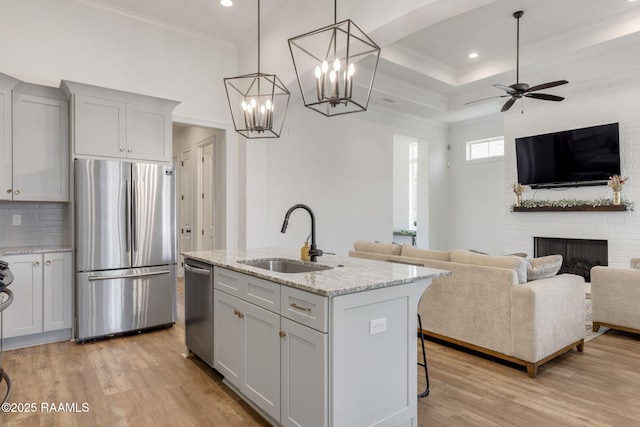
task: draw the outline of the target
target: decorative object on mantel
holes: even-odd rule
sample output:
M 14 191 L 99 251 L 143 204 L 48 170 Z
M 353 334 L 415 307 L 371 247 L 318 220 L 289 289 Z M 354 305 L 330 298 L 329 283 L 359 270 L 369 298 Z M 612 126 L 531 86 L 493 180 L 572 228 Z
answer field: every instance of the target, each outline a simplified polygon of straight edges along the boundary
M 258 0 L 258 54 L 257 63 L 258 69 L 257 73 L 228 78 L 224 78 L 225 87 L 234 125 L 235 130 L 247 139 L 268 138 L 278 138 L 281 132 L 289 101 L 290 93 L 286 87 L 275 74 L 265 74 L 260 71 L 260 0 Z M 237 99 L 236 94 L 241 98 L 241 109 L 233 107 Z
M 607 211 L 611 212 L 622 211 L 634 211 L 634 202 L 623 200 L 616 206 L 610 198 L 603 198 L 605 199 L 585 200 L 572 199 L 550 200 L 523 200 L 521 206 L 511 205 L 511 212 L 558 211 Z
M 518 182 L 517 182 L 512 185 L 513 191 L 516 195 L 516 206 L 522 206 L 522 193 L 527 189 L 527 185 L 523 185 Z
M 625 177 L 618 175 L 614 175 L 609 177 L 608 186 L 612 187 L 613 193 L 613 205 L 621 205 L 621 198 L 620 193 L 622 189 L 624 184 L 629 178 L 625 176 Z
M 519 207 L 522 206 L 522 193 L 526 190 L 526 186 L 522 184 L 518 183 L 514 183 L 512 187 L 513 191 L 516 195 L 516 202 L 515 206 Z
M 343 114 L 358 112 L 367 110 L 376 70 L 380 55 L 380 47 L 349 19 L 337 23 L 337 0 L 334 0 L 334 24 L 291 38 L 288 42 L 297 78 L 305 106 L 315 110 L 328 117 Z

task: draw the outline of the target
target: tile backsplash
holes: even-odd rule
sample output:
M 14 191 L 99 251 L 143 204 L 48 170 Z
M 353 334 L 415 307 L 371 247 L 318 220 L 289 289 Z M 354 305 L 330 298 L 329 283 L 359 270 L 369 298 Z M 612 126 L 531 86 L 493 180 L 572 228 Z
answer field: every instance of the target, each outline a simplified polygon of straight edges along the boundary
M 0 247 L 42 246 L 57 245 L 70 245 L 70 237 L 68 220 L 70 207 L 69 203 L 37 202 L 0 202 Z M 14 215 L 20 215 L 21 225 L 13 225 Z

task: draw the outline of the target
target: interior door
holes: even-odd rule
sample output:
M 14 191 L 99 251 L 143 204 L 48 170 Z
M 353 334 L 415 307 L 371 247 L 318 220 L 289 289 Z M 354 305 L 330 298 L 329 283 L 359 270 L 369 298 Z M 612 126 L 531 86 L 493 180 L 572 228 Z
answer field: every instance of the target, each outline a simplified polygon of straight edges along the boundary
M 180 171 L 179 207 L 180 214 L 179 235 L 179 242 L 180 252 L 188 252 L 193 250 L 192 239 L 192 232 L 193 217 L 192 204 L 193 182 L 192 161 L 191 148 L 181 151 L 180 156 Z
M 127 189 L 130 178 L 130 164 L 125 162 L 87 159 L 75 159 L 75 209 L 76 271 L 106 270 L 110 269 L 127 268 L 131 267 L 130 250 L 130 242 L 128 238 L 128 214 Z
M 132 163 L 131 224 L 131 231 L 132 267 L 139 267 L 172 264 L 176 262 L 175 238 L 174 173 L 173 166 L 160 164 L 140 163 Z
M 215 223 L 214 218 L 214 157 L 213 142 L 202 148 L 202 173 L 201 218 L 202 224 L 200 250 L 214 250 L 214 227 Z

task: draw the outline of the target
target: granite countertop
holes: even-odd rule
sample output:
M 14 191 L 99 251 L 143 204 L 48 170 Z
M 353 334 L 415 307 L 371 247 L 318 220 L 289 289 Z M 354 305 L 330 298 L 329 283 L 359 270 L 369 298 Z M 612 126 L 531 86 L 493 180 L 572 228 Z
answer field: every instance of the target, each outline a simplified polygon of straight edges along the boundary
M 34 254 L 47 253 L 66 252 L 70 252 L 74 249 L 69 245 L 56 246 L 36 246 L 14 247 L 8 247 L 0 248 L 0 256 L 9 255 L 15 255 Z
M 319 257 L 317 263 L 333 267 L 326 270 L 302 273 L 280 273 L 246 265 L 238 262 L 248 260 L 259 260 L 269 258 L 283 258 L 299 260 L 300 251 L 296 249 L 268 248 L 244 249 L 186 252 L 182 254 L 188 258 L 253 276 L 328 297 L 411 283 L 423 279 L 429 279 L 449 275 L 448 271 L 409 265 L 383 262 L 357 258 L 326 255 Z

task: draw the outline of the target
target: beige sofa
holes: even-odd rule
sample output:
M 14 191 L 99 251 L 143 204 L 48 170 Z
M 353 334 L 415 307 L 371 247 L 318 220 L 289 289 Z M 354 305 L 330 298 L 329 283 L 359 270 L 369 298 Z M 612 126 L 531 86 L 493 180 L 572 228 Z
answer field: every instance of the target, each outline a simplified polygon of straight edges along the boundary
M 591 290 L 593 331 L 597 332 L 601 326 L 634 333 L 640 333 L 640 258 L 633 258 L 630 263 L 630 269 L 615 268 L 598 266 L 591 269 Z
M 356 242 L 349 256 L 391 262 L 398 262 L 419 265 L 452 271 L 452 275 L 435 279 L 422 296 L 419 307 L 423 328 L 425 334 L 503 359 L 526 367 L 529 377 L 536 378 L 538 366 L 575 347 L 580 351 L 584 349 L 585 318 L 585 297 L 584 278 L 568 274 L 556 275 L 559 265 L 555 269 L 546 263 L 550 258 L 529 261 L 519 256 L 492 256 L 465 251 L 439 251 L 420 249 L 407 245 L 361 242 Z M 557 255 L 552 260 L 557 264 Z

